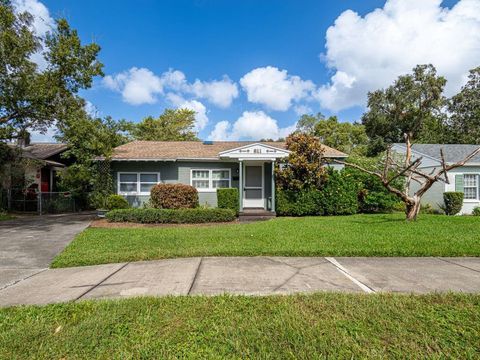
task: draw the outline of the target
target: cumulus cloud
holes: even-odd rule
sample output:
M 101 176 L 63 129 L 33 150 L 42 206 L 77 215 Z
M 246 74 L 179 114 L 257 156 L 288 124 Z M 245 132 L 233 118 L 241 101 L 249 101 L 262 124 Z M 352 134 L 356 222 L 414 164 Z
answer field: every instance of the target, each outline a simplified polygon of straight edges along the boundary
M 106 87 L 122 94 L 123 101 L 124 101 L 132 105 L 149 104 L 154 104 L 157 100 L 156 95 L 163 93 L 163 88 L 161 79 L 148 69 L 144 68 L 138 68 L 134 67 L 126 71 L 112 76 L 110 75 L 104 77 L 103 82 Z
M 200 98 L 204 98 L 213 104 L 217 106 L 222 108 L 226 108 L 230 106 L 234 98 L 238 97 L 238 89 L 237 85 L 228 78 L 228 76 L 224 76 L 221 80 L 216 80 L 208 82 L 204 82 L 197 79 L 189 88 L 192 93 L 196 96 Z
M 253 140 L 259 140 L 263 138 L 270 138 L 275 139 L 286 136 L 292 132 L 295 128 L 295 124 L 291 126 L 283 128 L 279 128 L 277 121 L 266 114 L 262 111 L 245 111 L 232 125 L 227 121 L 221 121 L 216 124 L 212 132 L 210 133 L 209 138 L 213 140 L 242 140 L 246 139 Z
M 365 105 L 367 92 L 390 85 L 398 76 L 410 72 L 413 67 L 418 64 L 432 63 L 442 75 L 448 79 L 446 92 L 450 95 L 459 89 L 465 80 L 468 70 L 477 66 L 480 58 L 480 0 L 461 0 L 450 9 L 441 6 L 442 0 L 387 0 L 383 8 L 374 10 L 363 17 L 350 10 L 343 12 L 328 30 L 326 37 L 326 54 L 322 56 L 325 60 L 327 65 L 334 73 L 329 83 L 320 87 L 316 95 L 322 107 L 335 111 L 358 105 Z
M 247 93 L 247 97 L 250 102 L 261 104 L 272 110 L 285 111 L 289 109 L 294 101 L 296 102 L 308 97 L 315 88 L 315 85 L 309 80 L 302 80 L 301 77 L 288 75 L 287 70 L 281 70 L 275 67 L 269 66 L 255 69 L 246 74 L 239 80 L 243 90 Z
M 33 17 L 33 21 L 31 26 L 34 33 L 39 37 L 44 37 L 47 32 L 52 31 L 55 27 L 55 21 L 50 15 L 48 8 L 42 3 L 36 0 L 14 0 L 12 3 L 13 7 L 17 13 L 29 12 Z M 31 60 L 37 64 L 41 70 L 46 69 L 47 63 L 44 58 L 41 51 L 32 55 Z
M 186 100 L 181 96 L 175 93 L 167 93 L 166 96 L 167 100 L 178 109 L 187 109 L 195 111 L 196 115 L 195 116 L 195 127 L 197 131 L 201 131 L 207 125 L 209 120 L 207 114 L 207 110 L 204 104 L 199 101 L 195 100 Z
M 149 104 L 154 103 L 158 100 L 158 96 L 163 95 L 164 90 L 168 90 L 169 97 L 175 95 L 182 98 L 188 96 L 194 99 L 204 99 L 217 106 L 223 108 L 230 106 L 232 102 L 238 95 L 238 89 L 237 85 L 225 75 L 221 80 L 203 81 L 196 79 L 193 83 L 189 83 L 184 73 L 178 70 L 171 69 L 159 75 L 154 74 L 151 70 L 144 68 L 138 68 L 134 67 L 117 75 L 109 75 L 104 78 L 103 82 L 106 87 L 114 91 L 121 93 L 124 101 L 132 105 Z

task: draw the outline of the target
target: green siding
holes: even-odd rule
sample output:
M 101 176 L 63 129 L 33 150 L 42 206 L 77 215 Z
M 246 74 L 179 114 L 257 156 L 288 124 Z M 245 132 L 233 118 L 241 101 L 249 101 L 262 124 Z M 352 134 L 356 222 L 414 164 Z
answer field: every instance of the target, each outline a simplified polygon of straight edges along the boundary
M 181 161 L 175 162 L 134 161 L 133 161 L 112 162 L 112 173 L 114 180 L 115 191 L 117 192 L 118 176 L 118 172 L 160 172 L 160 183 L 180 183 L 190 185 L 191 169 L 219 169 L 226 168 L 231 169 L 231 185 L 238 188 L 238 163 L 226 162 L 185 162 Z M 217 200 L 216 191 L 211 192 L 199 192 L 199 200 L 200 204 L 215 207 L 217 206 Z M 140 207 L 143 203 L 149 199 L 149 195 L 129 195 L 125 197 L 133 207 Z

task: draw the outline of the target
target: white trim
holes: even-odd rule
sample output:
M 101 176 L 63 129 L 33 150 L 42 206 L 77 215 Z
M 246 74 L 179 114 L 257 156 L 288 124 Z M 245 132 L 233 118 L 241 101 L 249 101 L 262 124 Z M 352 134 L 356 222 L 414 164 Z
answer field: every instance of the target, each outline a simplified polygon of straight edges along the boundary
M 264 169 L 265 164 L 263 161 L 261 164 L 255 163 L 244 162 L 243 181 L 243 189 L 240 190 L 243 192 L 243 208 L 256 207 L 261 207 L 265 209 L 266 208 L 265 189 L 265 167 Z M 260 200 L 262 205 L 258 206 L 256 204 L 251 202 L 249 204 L 249 199 L 246 199 L 245 192 L 246 189 L 258 189 L 258 187 L 250 187 L 248 188 L 245 186 L 246 182 L 246 178 L 247 172 L 246 168 L 249 166 L 254 167 L 260 167 L 262 168 L 261 172 L 262 178 L 262 188 L 261 186 L 262 194 L 262 198 L 260 199 L 254 199 L 257 200 L 260 205 Z
M 232 152 L 243 149 L 255 146 L 261 146 L 266 147 L 272 149 L 279 150 L 285 152 L 290 153 L 290 151 L 282 148 L 276 147 L 262 143 L 258 142 L 259 143 L 251 143 L 246 145 L 231 149 L 223 151 L 219 153 L 220 156 Z
M 160 173 L 161 172 L 146 172 L 140 171 L 142 172 L 117 172 L 117 194 L 122 195 L 150 195 L 150 192 L 142 192 L 140 191 L 142 183 L 149 184 L 159 184 L 161 180 Z M 125 192 L 120 190 L 120 184 L 122 183 L 128 183 L 132 184 L 136 183 L 136 191 Z M 124 174 L 135 174 L 137 179 L 136 182 L 121 182 L 120 180 L 120 176 Z M 155 183 L 151 182 L 141 182 L 140 175 L 153 175 L 151 174 L 157 175 L 157 182 Z
M 266 161 L 270 161 L 281 158 L 285 158 L 290 154 L 289 150 L 278 148 L 273 146 L 260 143 L 253 143 L 247 145 L 224 151 L 220 152 L 219 155 L 220 158 L 235 159 Z M 266 150 L 264 151 L 255 152 L 255 148 L 262 148 Z M 254 148 L 254 152 L 250 152 L 250 148 Z
M 216 192 L 218 188 L 213 188 L 213 181 L 212 172 L 215 171 L 228 171 L 228 179 L 229 184 L 228 186 L 230 189 L 232 181 L 231 172 L 231 168 L 198 168 L 193 168 L 191 169 L 190 170 L 190 185 L 196 188 L 198 192 Z M 193 181 L 196 180 L 203 180 L 201 179 L 193 179 L 193 172 L 195 171 L 208 171 L 209 175 L 208 180 L 209 186 L 208 188 L 197 188 L 193 185 Z M 219 180 L 227 180 L 226 178 L 222 179 Z M 208 179 L 204 179 L 203 179 L 204 181 Z

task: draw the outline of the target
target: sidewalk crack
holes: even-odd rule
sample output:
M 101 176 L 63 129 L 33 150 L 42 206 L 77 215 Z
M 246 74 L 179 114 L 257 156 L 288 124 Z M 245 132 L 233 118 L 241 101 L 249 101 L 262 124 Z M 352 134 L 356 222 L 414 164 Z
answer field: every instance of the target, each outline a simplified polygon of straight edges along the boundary
M 198 277 L 198 275 L 200 271 L 201 266 L 203 262 L 203 257 L 201 257 L 198 265 L 196 271 L 189 288 L 187 294 L 188 295 L 190 295 L 192 291 Z
M 465 268 L 472 271 L 480 273 L 480 271 L 469 267 L 464 265 L 459 264 L 453 261 L 450 261 L 444 258 L 440 257 L 436 257 L 437 259 L 448 263 L 454 265 L 456 265 L 460 267 Z
M 77 301 L 98 287 L 107 280 L 130 264 L 130 262 L 127 262 L 119 268 L 107 276 L 95 285 L 84 292 L 73 300 L 73 301 Z

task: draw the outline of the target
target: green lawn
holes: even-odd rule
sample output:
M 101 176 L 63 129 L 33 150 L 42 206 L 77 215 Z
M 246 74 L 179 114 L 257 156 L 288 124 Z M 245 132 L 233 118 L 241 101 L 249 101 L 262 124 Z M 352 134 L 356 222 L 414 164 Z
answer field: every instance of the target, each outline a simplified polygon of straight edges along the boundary
M 25 358 L 53 359 L 162 358 L 233 358 L 310 359 L 322 357 L 339 358 L 472 358 L 480 358 L 480 296 L 455 294 L 418 296 L 408 295 L 362 295 L 328 293 L 324 294 L 264 297 L 188 297 L 142 298 L 112 301 L 93 301 L 34 307 L 24 307 L 0 309 L 0 359 Z
M 361 215 L 337 217 L 278 218 L 265 222 L 210 226 L 108 229 L 104 228 L 90 228 L 81 233 L 53 262 L 52 267 L 62 267 L 179 257 L 206 256 L 247 256 L 266 255 L 289 256 L 480 256 L 480 218 L 463 216 L 451 217 L 436 215 L 423 215 L 416 223 L 406 223 L 402 214 L 390 214 L 388 215 Z

